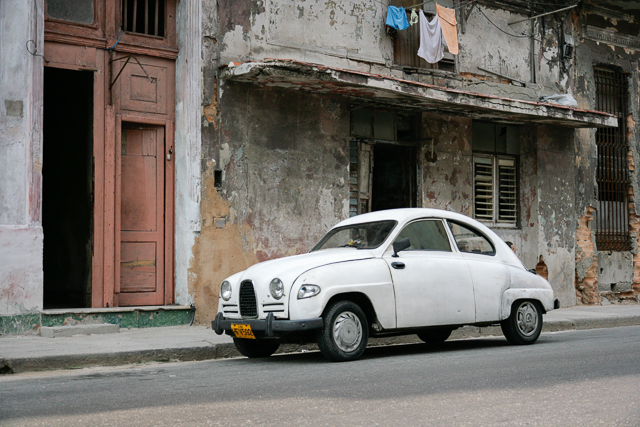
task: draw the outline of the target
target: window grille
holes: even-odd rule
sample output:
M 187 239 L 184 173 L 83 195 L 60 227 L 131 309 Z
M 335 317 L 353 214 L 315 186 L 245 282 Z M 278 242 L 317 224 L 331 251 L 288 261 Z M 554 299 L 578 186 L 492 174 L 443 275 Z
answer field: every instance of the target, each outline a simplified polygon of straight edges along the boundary
M 498 221 L 511 223 L 515 224 L 517 220 L 517 197 L 516 165 L 514 159 L 498 158 L 498 169 L 497 173 L 498 179 Z
M 628 152 L 626 121 L 628 98 L 627 78 L 626 74 L 612 69 L 595 68 L 594 73 L 596 88 L 596 105 L 597 110 L 616 115 L 618 119 L 618 128 L 599 128 L 596 132 L 597 159 L 598 210 L 596 222 L 596 242 L 598 250 L 613 250 L 622 251 L 630 249 L 628 205 L 629 173 L 627 156 Z
M 472 128 L 473 172 L 473 210 L 474 218 L 483 221 L 498 224 L 513 226 L 517 226 L 519 205 L 518 190 L 518 155 L 520 151 L 520 131 L 519 127 L 490 122 L 474 121 Z
M 160 37 L 165 37 L 165 6 L 166 0 L 122 0 L 122 17 L 123 27 L 124 31 Z
M 474 197 L 475 219 L 493 221 L 493 195 L 494 191 L 493 166 L 493 161 L 491 157 L 474 157 Z
M 515 158 L 491 155 L 475 155 L 473 164 L 474 188 L 474 218 L 484 221 L 517 224 L 517 175 Z

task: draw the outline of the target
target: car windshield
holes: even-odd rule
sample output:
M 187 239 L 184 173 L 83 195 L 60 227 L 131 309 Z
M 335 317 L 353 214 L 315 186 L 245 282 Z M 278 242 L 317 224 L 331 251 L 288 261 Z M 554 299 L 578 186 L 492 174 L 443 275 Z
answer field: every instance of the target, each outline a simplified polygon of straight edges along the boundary
M 359 249 L 371 249 L 376 248 L 383 243 L 398 222 L 392 220 L 382 221 L 356 224 L 338 228 L 332 230 L 311 250 L 314 251 L 337 248 L 348 247 Z

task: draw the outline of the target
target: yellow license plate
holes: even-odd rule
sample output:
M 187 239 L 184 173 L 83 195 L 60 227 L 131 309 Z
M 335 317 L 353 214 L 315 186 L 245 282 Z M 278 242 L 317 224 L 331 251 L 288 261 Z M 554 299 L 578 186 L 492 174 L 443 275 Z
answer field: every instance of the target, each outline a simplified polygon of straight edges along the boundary
M 251 339 L 255 339 L 255 335 L 253 333 L 250 325 L 242 324 L 231 324 L 231 328 L 233 332 L 237 338 Z

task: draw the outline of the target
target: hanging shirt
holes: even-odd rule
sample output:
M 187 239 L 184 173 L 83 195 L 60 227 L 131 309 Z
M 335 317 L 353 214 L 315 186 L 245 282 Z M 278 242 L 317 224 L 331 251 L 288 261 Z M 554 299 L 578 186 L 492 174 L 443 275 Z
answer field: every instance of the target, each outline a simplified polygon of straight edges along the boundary
M 439 19 L 443 35 L 450 53 L 454 54 L 458 54 L 457 22 L 455 15 L 455 10 L 443 7 L 436 3 L 436 9 Z
M 430 63 L 436 63 L 442 59 L 444 55 L 444 50 L 442 42 L 442 32 L 438 15 L 429 23 L 422 10 L 419 11 L 420 29 L 420 46 L 418 51 L 418 55 Z
M 409 27 L 409 24 L 406 15 L 405 9 L 402 7 L 388 6 L 388 10 L 387 14 L 386 25 L 390 27 L 395 28 L 398 30 L 404 30 Z

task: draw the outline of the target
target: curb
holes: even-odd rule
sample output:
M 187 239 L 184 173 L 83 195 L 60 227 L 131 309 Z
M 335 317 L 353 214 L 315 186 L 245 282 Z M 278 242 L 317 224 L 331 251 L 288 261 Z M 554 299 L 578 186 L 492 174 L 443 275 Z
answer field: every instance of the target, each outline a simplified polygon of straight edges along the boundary
M 33 371 L 69 369 L 76 369 L 94 366 L 113 366 L 151 362 L 199 361 L 238 357 L 242 357 L 232 343 L 224 343 L 200 346 L 177 348 L 155 349 L 106 353 L 60 355 L 37 357 L 19 357 L 8 359 L 0 359 L 0 375 Z M 571 330 L 597 329 L 640 325 L 640 316 L 618 316 L 603 318 L 560 319 L 544 322 L 542 332 L 557 332 Z M 499 337 L 503 335 L 499 326 L 481 327 L 465 326 L 454 331 L 451 335 L 451 340 L 494 336 Z M 421 343 L 415 334 L 393 337 L 371 338 L 368 347 Z M 293 344 L 285 344 L 278 349 L 277 354 L 319 350 L 316 344 L 301 345 Z

